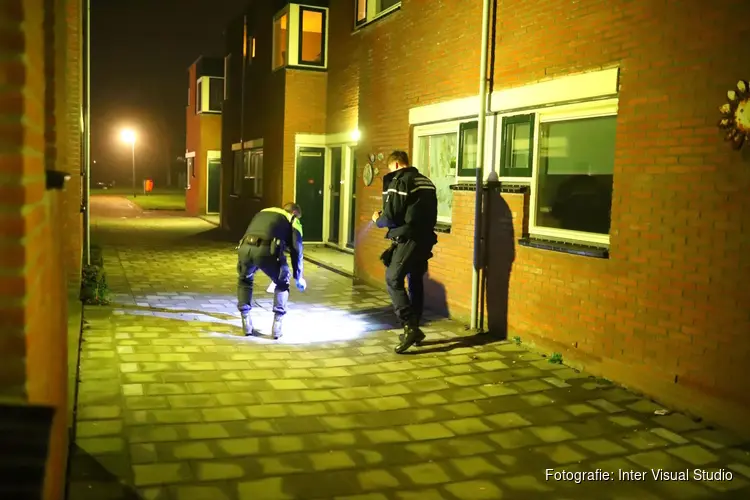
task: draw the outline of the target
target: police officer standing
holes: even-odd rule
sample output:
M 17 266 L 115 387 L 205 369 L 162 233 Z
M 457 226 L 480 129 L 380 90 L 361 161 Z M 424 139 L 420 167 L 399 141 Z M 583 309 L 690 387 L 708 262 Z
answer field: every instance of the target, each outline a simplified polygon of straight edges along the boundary
M 268 208 L 261 211 L 253 217 L 238 247 L 238 263 L 237 267 L 238 277 L 238 308 L 241 313 L 243 333 L 248 336 L 255 334 L 249 313 L 252 307 L 252 298 L 255 273 L 259 270 L 265 273 L 275 284 L 273 305 L 274 319 L 272 329 L 273 339 L 279 339 L 282 334 L 282 319 L 285 314 L 290 286 L 290 271 L 285 251 L 289 250 L 292 267 L 291 277 L 295 279 L 297 288 L 301 291 L 305 291 L 306 283 L 302 275 L 303 267 L 303 252 L 301 216 L 301 209 L 296 203 L 288 203 L 282 208 Z
M 384 252 L 381 258 L 386 266 L 386 285 L 396 313 L 404 328 L 404 332 L 399 338 L 399 343 L 395 349 L 395 353 L 403 353 L 414 344 L 418 344 L 426 337 L 419 327 L 424 305 L 424 289 L 423 278 L 427 271 L 428 261 L 432 256 L 431 250 L 437 242 L 437 237 L 434 231 L 437 220 L 437 202 L 436 189 L 432 181 L 410 165 L 407 153 L 403 151 L 393 151 L 387 161 L 390 172 L 383 177 L 383 210 L 373 214 L 372 221 L 380 228 L 387 228 L 386 238 L 393 240 L 392 246 Z M 407 295 L 404 282 L 407 277 L 409 282 L 409 294 Z

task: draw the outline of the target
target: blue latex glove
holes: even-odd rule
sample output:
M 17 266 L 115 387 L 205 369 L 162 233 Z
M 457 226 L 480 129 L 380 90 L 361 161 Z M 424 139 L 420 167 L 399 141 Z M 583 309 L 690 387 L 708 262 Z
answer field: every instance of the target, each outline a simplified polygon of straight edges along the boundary
M 306 282 L 304 278 L 301 277 L 296 280 L 296 285 L 298 290 L 304 292 L 307 286 Z

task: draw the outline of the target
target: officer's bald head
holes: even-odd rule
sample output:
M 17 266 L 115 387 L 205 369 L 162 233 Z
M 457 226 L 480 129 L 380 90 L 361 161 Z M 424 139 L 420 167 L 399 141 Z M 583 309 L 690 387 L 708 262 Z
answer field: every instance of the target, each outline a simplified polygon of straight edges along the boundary
M 302 212 L 300 207 L 297 203 L 289 202 L 284 205 L 283 209 L 289 213 L 293 215 L 298 218 L 302 218 Z

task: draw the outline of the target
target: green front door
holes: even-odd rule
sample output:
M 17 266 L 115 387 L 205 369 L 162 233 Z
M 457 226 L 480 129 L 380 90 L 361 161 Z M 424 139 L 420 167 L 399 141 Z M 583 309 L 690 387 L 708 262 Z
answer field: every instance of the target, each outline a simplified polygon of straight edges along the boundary
M 207 175 L 208 179 L 207 188 L 207 213 L 212 214 L 219 213 L 220 209 L 220 200 L 221 184 L 220 179 L 221 163 L 221 159 L 208 159 Z
M 299 148 L 297 160 L 296 185 L 296 201 L 302 209 L 302 223 L 304 231 L 304 240 L 308 242 L 323 242 L 323 214 L 324 188 L 325 148 Z

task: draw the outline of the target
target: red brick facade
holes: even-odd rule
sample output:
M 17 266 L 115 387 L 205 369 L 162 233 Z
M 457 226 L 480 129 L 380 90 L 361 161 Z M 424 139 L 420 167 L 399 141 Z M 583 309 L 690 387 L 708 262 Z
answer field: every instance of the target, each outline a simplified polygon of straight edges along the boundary
M 529 188 L 488 192 L 490 229 L 487 234 L 489 265 L 487 289 L 490 327 L 501 297 L 507 297 L 507 333 L 549 351 L 561 352 L 567 362 L 640 389 L 669 403 L 690 408 L 731 425 L 731 414 L 744 419 L 747 413 L 729 411 L 750 405 L 744 382 L 750 345 L 748 240 L 741 231 L 748 224 L 750 175 L 746 155 L 731 150 L 717 130 L 718 109 L 750 63 L 750 55 L 740 49 L 750 4 L 737 0 L 708 4 L 675 0 L 593 2 L 499 0 L 490 48 L 491 93 L 609 68 L 618 68 L 616 137 L 612 211 L 608 258 L 594 258 L 517 245 L 517 240 L 529 233 Z M 266 145 L 283 143 L 283 163 L 277 157 L 271 169 L 283 164 L 283 198 L 289 197 L 295 133 L 362 131 L 356 157 L 363 166 L 369 153 L 387 153 L 396 148 L 411 151 L 414 129 L 409 120 L 409 109 L 478 95 L 481 2 L 461 3 L 403 0 L 400 9 L 354 32 L 352 2 L 342 0 L 329 1 L 329 54 L 326 74 L 286 70 L 283 99 L 269 95 L 269 100 L 284 100 L 284 137 L 265 136 Z M 454 190 L 450 230 L 441 232 L 430 268 L 428 289 L 434 301 L 444 299 L 452 316 L 466 321 L 470 315 L 475 193 L 471 190 Z M 382 286 L 384 271 L 377 257 L 386 245 L 381 230 L 364 231 L 373 212 L 381 207 L 380 175 L 369 188 L 357 181 L 357 234 L 354 269 L 358 278 Z M 515 257 L 506 291 L 494 281 L 500 280 Z M 264 54 L 271 42 L 258 40 L 258 51 Z
M 748 53 L 735 47 L 748 31 L 739 12 L 750 13 L 747 2 L 726 0 L 717 5 L 678 2 L 583 2 L 574 6 L 558 0 L 527 2 L 507 0 L 498 3 L 497 39 L 494 44 L 493 91 L 615 65 L 621 69 L 610 248 L 610 259 L 596 259 L 518 246 L 510 281 L 508 317 L 510 335 L 520 335 L 524 340 L 564 354 L 565 359 L 674 403 L 726 420 L 732 414 L 741 422 L 748 414 L 726 411 L 749 406 L 744 358 L 750 349 L 748 309 L 750 305 L 748 241 L 741 231 L 748 222 L 750 175 L 745 155 L 732 151 L 717 130 L 718 108 L 750 63 Z M 359 125 L 363 133 L 360 162 L 368 152 L 410 147 L 408 108 L 477 94 L 480 3 L 458 17 L 442 2 L 426 7 L 415 0 L 404 0 L 400 11 L 352 36 L 361 37 Z M 445 285 L 450 313 L 464 319 L 470 311 L 474 192 L 455 191 L 451 232 L 441 235 L 430 270 L 431 278 Z M 357 246 L 356 273 L 369 281 L 380 281 L 384 273 L 376 257 L 383 246 L 379 232 L 371 232 Z M 511 209 L 516 238 L 524 234 L 527 226 L 528 194 L 502 194 Z M 363 225 L 379 204 L 377 179 L 371 188 L 364 188 L 358 217 Z
M 0 165 L 4 179 L 0 207 L 0 227 L 3 237 L 0 247 L 3 276 L 0 282 L 0 352 L 4 363 L 0 373 L 0 393 L 4 400 L 51 406 L 55 411 L 47 468 L 44 499 L 62 499 L 67 451 L 67 289 L 79 287 L 81 267 L 81 79 L 81 11 L 79 2 L 66 1 L 18 0 L 4 3 L 1 14 L 4 43 L 0 71 L 5 86 L 2 92 L 3 144 Z M 45 168 L 66 172 L 71 176 L 63 192 L 45 189 Z M 53 35 L 44 38 L 45 21 Z
M 208 155 L 209 151 L 221 152 L 221 114 L 215 114 L 197 113 L 197 63 L 193 63 L 188 70 L 189 82 L 189 101 L 186 110 L 186 152 L 193 155 L 193 168 L 186 172 L 187 178 L 186 201 L 186 212 L 191 216 L 203 215 L 207 213 Z

